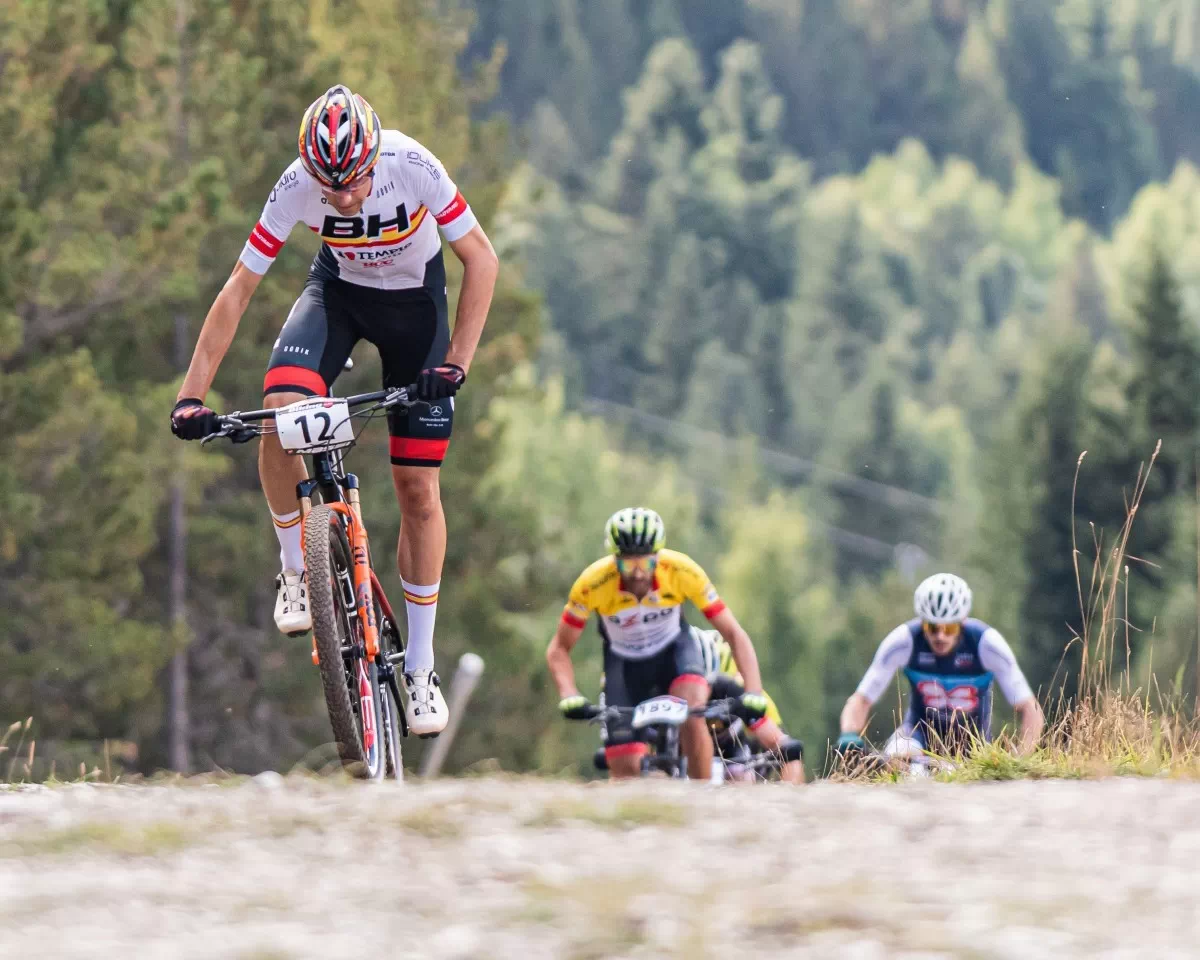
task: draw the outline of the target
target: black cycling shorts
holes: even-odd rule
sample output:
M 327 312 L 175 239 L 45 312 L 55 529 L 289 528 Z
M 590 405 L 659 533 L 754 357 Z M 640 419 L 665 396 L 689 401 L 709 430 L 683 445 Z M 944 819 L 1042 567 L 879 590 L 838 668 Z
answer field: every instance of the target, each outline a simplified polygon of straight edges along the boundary
M 326 396 L 357 342 L 364 339 L 374 344 L 381 356 L 384 388 L 412 385 L 422 369 L 443 364 L 450 339 L 444 265 L 440 251 L 426 265 L 424 287 L 399 290 L 385 290 L 366 287 L 337 278 L 310 277 L 292 309 L 273 348 L 264 382 L 264 393 L 294 392 L 308 396 Z M 404 413 L 389 413 L 391 463 L 398 465 L 438 467 L 444 458 L 453 429 L 453 398 L 433 404 L 417 404 Z
M 648 658 L 635 660 L 623 658 L 613 653 L 606 640 L 604 647 L 604 680 L 605 702 L 607 706 L 632 707 L 645 700 L 670 693 L 671 687 L 679 680 L 705 681 L 703 656 L 699 643 L 681 618 L 682 629 L 673 641 L 660 652 Z M 608 722 L 607 748 L 621 747 L 634 742 L 630 717 Z

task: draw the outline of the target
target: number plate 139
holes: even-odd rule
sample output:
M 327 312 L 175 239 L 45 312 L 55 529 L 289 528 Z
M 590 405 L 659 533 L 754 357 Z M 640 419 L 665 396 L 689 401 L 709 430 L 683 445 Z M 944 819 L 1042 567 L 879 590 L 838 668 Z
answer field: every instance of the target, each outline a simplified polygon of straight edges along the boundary
M 276 424 L 279 441 L 287 452 L 323 452 L 350 446 L 355 440 L 347 403 L 344 399 L 311 398 L 280 408 L 276 415 Z

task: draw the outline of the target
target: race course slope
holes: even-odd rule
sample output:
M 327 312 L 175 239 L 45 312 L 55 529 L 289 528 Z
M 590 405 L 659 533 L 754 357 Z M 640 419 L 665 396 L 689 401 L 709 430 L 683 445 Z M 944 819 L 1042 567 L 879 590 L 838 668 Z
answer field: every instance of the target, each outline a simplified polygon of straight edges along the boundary
M 1200 957 L 1200 785 L 1159 780 L 943 785 L 722 788 L 663 782 L 612 785 L 498 776 L 372 787 L 339 781 L 269 776 L 219 785 L 58 787 L 0 789 L 0 957 L 362 960 L 366 957 L 591 960 L 610 957 L 1015 958 Z

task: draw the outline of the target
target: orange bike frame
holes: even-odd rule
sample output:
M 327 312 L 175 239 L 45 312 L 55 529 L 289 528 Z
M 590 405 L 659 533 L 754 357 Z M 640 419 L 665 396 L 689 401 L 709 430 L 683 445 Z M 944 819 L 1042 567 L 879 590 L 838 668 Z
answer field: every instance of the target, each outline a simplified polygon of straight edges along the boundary
M 374 661 L 379 653 L 379 625 L 376 618 L 373 594 L 377 580 L 370 566 L 367 531 L 355 508 L 357 504 L 342 502 L 330 502 L 329 508 L 343 515 L 352 555 L 353 579 L 357 609 L 365 643 L 367 660 Z M 319 662 L 314 636 L 313 663 Z M 383 597 L 382 591 L 378 594 Z

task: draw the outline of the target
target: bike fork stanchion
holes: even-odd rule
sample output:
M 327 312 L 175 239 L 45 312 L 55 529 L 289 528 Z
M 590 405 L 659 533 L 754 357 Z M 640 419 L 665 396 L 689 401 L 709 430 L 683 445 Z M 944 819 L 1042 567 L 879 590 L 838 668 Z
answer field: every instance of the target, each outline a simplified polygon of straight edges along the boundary
M 438 775 L 447 756 L 471 696 L 484 670 L 484 661 L 476 654 L 468 652 L 463 654 L 459 661 L 451 682 L 447 697 L 449 716 L 448 724 L 423 758 L 420 769 L 421 777 L 432 777 Z

